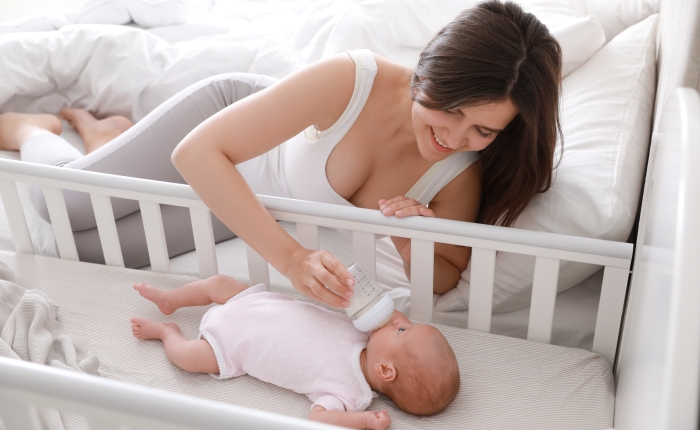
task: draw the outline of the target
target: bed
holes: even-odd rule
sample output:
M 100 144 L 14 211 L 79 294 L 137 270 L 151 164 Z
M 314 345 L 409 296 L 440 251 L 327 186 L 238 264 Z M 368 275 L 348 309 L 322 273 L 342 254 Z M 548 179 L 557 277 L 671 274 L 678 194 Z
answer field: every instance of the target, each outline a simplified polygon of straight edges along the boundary
M 364 47 L 406 65 L 414 64 L 421 49 L 436 30 L 474 1 L 441 0 L 438 7 L 427 1 L 350 2 L 310 1 L 253 2 L 245 1 L 194 2 L 190 1 L 91 1 L 79 10 L 60 17 L 34 17 L 0 26 L 0 34 L 5 34 L 2 51 L 26 59 L 19 65 L 4 63 L 0 72 L 9 78 L 0 84 L 0 111 L 54 112 L 67 105 L 87 108 L 98 115 L 121 114 L 137 120 L 179 90 L 207 76 L 232 71 L 261 73 L 280 78 L 303 65 L 345 49 Z M 563 46 L 565 79 L 562 112 L 566 154 L 551 193 L 537 197 L 515 224 L 517 228 L 624 242 L 630 237 L 636 216 L 647 156 L 655 89 L 655 18 L 660 3 L 651 0 L 623 6 L 614 14 L 597 1 L 523 0 L 522 4 L 546 23 Z M 559 265 L 558 302 L 551 342 L 560 345 L 591 349 L 603 276 L 601 266 L 564 261 Z M 496 253 L 492 332 L 526 339 L 535 258 L 507 252 Z M 408 310 L 408 283 L 399 258 L 387 238 L 379 241 L 377 250 L 379 283 L 391 292 L 402 310 Z M 452 326 L 468 327 L 471 282 L 471 268 L 466 269 L 456 289 L 434 300 L 435 320 Z M 29 208 L 26 213 L 35 250 L 42 255 L 60 256 L 51 226 Z M 246 281 L 243 243 L 218 243 L 219 271 Z M 353 260 L 351 240 L 336 230 L 321 229 L 322 245 L 349 264 Z M 172 272 L 196 275 L 195 254 L 178 255 L 169 251 Z M 15 250 L 7 221 L 0 216 L 0 249 Z M 64 123 L 64 137 L 81 147 L 80 138 Z M 279 289 L 288 289 L 290 284 L 273 272 L 272 281 Z M 100 65 L 121 57 L 118 67 L 105 68 Z M 26 206 L 31 206 L 22 187 L 19 195 Z M 124 24 L 106 28 L 103 24 Z
M 374 234 L 395 234 L 412 238 L 415 265 L 405 304 L 413 319 L 438 322 L 456 349 L 494 351 L 482 343 L 491 341 L 511 352 L 521 348 L 512 364 L 497 365 L 493 360 L 462 372 L 488 373 L 496 369 L 514 369 L 505 380 L 489 379 L 482 382 L 486 393 L 517 392 L 517 383 L 537 369 L 559 375 L 578 375 L 565 367 L 577 360 L 572 359 L 559 368 L 556 356 L 577 351 L 580 359 L 596 362 L 597 403 L 586 397 L 586 390 L 574 389 L 571 405 L 542 402 L 549 407 L 530 421 L 522 411 L 538 411 L 534 404 L 518 404 L 505 412 L 487 408 L 484 417 L 468 409 L 472 403 L 455 403 L 459 416 L 452 423 L 397 419 L 396 428 L 417 426 L 479 428 L 527 427 L 540 428 L 694 428 L 697 417 L 697 350 L 689 318 L 698 311 L 692 304 L 693 265 L 691 248 L 674 256 L 639 252 L 656 246 L 654 229 L 669 228 L 668 220 L 679 220 L 674 233 L 680 239 L 687 233 L 691 239 L 677 245 L 692 246 L 693 230 L 680 220 L 691 219 L 693 206 L 676 203 L 694 200 L 692 169 L 678 169 L 679 162 L 691 158 L 693 135 L 691 118 L 698 113 L 694 93 L 684 93 L 669 101 L 669 113 L 655 115 L 655 140 L 651 147 L 635 259 L 645 265 L 633 273 L 628 307 L 623 326 L 622 350 L 618 353 L 618 338 L 632 257 L 632 245 L 618 242 L 517 229 L 504 229 L 438 220 L 387 220 L 370 210 L 340 211 L 327 205 L 260 197 L 268 209 L 294 232 L 305 247 L 333 247 L 332 235 L 338 228 L 353 231 L 350 249 L 344 254 L 364 262 L 381 280 L 383 251 Z M 126 197 L 141 200 L 145 226 L 150 226 L 149 249 L 153 272 L 179 271 L 204 276 L 220 271 L 282 288 L 283 283 L 254 251 L 237 241 L 215 247 L 206 228 L 206 208 L 187 187 L 33 166 L 10 162 L 0 164 L 3 201 L 13 233 L 13 252 L 0 254 L 27 285 L 41 285 L 41 279 L 54 281 L 53 295 L 70 294 L 67 284 L 123 277 L 122 285 L 109 286 L 117 290 L 136 277 L 152 277 L 171 287 L 192 278 L 66 261 L 71 259 L 69 226 L 61 215 L 59 193 L 53 192 L 56 217 L 51 217 L 57 258 L 34 256 L 34 238 L 25 219 L 31 216 L 13 182 L 38 182 L 48 189 L 76 189 L 102 196 Z M 87 416 L 91 425 L 117 428 L 117 423 L 146 427 L 150 425 L 214 428 L 233 421 L 243 427 L 313 427 L 308 422 L 146 389 L 141 387 L 2 360 L 2 397 L 7 400 L 0 412 L 8 427 L 30 428 L 34 414 L 27 404 L 58 407 Z M 652 67 L 652 103 L 660 113 L 672 90 L 679 86 L 698 86 L 697 46 L 693 45 L 693 17 L 698 16 L 697 5 L 681 1 L 665 3 L 661 10 L 659 80 L 655 86 L 656 67 Z M 469 310 L 441 308 L 431 292 L 432 266 L 426 262 L 434 241 L 473 246 L 476 271 L 470 272 L 466 294 Z M 594 326 L 590 348 L 600 356 L 576 349 L 544 345 L 554 340 L 556 308 L 586 300 L 592 303 Z M 198 251 L 171 259 L 163 235 L 158 233 L 157 204 L 176 204 L 191 208 Z M 497 252 L 526 255 L 535 262 L 529 272 L 530 290 L 510 295 L 511 300 L 500 300 Z M 118 266 L 119 247 L 108 206 L 109 198 L 96 198 L 96 212 L 103 213 L 100 229 L 107 265 Z M 521 311 L 520 335 L 528 341 L 475 332 L 494 332 L 500 315 Z M 656 66 L 656 44 L 650 45 L 648 35 L 640 45 L 642 53 L 633 95 L 644 94 L 649 82 L 637 78 L 648 73 L 648 52 L 653 52 L 652 64 Z M 592 269 L 562 280 L 560 260 L 605 266 L 603 273 Z M 602 48 L 576 69 L 583 70 L 609 61 L 618 51 Z M 645 130 L 642 116 L 626 112 L 627 128 L 643 134 L 651 129 L 651 112 Z M 658 189 L 681 189 L 677 200 L 658 202 L 663 192 L 651 192 L 650 177 L 655 176 Z M 613 416 L 611 393 L 616 392 L 609 375 L 599 364 L 614 365 L 618 385 Z M 640 21 L 655 43 L 657 34 L 655 17 L 650 15 Z M 650 294 L 659 278 L 649 279 L 656 270 L 672 288 Z M 597 294 L 576 294 L 580 281 L 588 278 Z M 652 321 L 663 323 L 653 337 L 644 336 Z M 579 405 L 602 421 L 572 413 Z M 559 319 L 570 324 L 576 311 L 566 309 Z M 649 407 L 649 390 L 659 393 L 654 407 Z M 603 31 L 614 35 L 615 28 L 609 20 Z M 502 331 L 517 331 L 511 320 Z M 649 360 L 648 354 L 653 350 L 664 352 Z M 675 243 L 664 242 L 662 248 L 674 249 Z M 241 261 L 246 254 L 246 268 L 233 263 Z M 636 155 L 646 161 L 646 150 Z M 81 325 L 79 318 L 65 324 Z M 469 331 L 446 326 L 468 326 Z M 654 162 L 661 157 L 675 162 Z M 640 188 L 644 171 L 638 172 Z M 526 356 L 535 359 L 530 368 Z M 660 204 L 669 210 L 654 210 Z M 527 306 L 520 306 L 525 294 Z M 71 385 L 82 388 L 66 391 Z

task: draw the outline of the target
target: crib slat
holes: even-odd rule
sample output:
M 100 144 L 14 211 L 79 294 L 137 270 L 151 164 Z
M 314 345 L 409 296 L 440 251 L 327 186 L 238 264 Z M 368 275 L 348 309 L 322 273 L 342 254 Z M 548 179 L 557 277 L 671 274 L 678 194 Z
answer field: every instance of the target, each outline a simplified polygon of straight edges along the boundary
M 211 216 L 211 211 L 204 209 L 200 209 L 190 208 L 190 212 L 199 270 L 200 278 L 207 278 L 215 275 L 219 273 Z
M 376 281 L 376 235 L 372 233 L 353 231 L 353 253 L 355 261 L 360 262 L 367 270 L 371 278 Z
M 428 322 L 432 321 L 433 299 L 434 247 L 435 242 L 415 239 L 411 239 L 411 266 L 410 273 L 411 277 L 410 282 L 411 293 L 410 316 L 413 319 L 420 320 Z
M 536 257 L 530 313 L 527 339 L 544 343 L 550 343 L 551 339 L 552 325 L 557 292 L 560 260 L 546 257 Z
M 298 242 L 304 247 L 308 249 L 315 250 L 319 250 L 319 245 L 318 226 L 316 225 L 300 223 L 297 223 L 297 234 Z
M 106 264 L 111 266 L 124 267 L 124 262 L 111 203 L 110 197 L 96 194 L 90 194 L 91 199 L 96 219 L 98 231 L 103 251 Z
M 166 273 L 170 273 L 170 264 L 162 218 L 160 204 L 146 201 L 139 201 L 140 208 L 145 232 L 150 262 L 152 270 L 156 272 Z
M 68 215 L 64 197 L 61 189 L 49 186 L 42 186 L 42 188 L 59 252 L 60 257 L 63 259 L 78 261 L 78 254 Z
M 3 422 L 5 430 L 41 430 L 41 426 L 38 417 L 36 409 L 34 406 L 12 400 L 4 397 L 0 402 L 0 417 Z
M 627 287 L 629 273 L 628 269 L 613 267 L 605 267 L 602 286 L 593 342 L 592 351 L 599 354 L 608 360 L 611 366 L 613 365 L 617 348 L 618 339 Z
M 262 283 L 269 287 L 270 285 L 270 279 L 268 262 L 246 243 L 246 252 L 249 275 L 251 285 L 254 285 Z
M 8 220 L 17 252 L 28 254 L 35 254 L 34 249 L 18 191 L 16 181 L 0 180 L 0 193 Z
M 492 312 L 496 251 L 492 250 L 477 248 L 472 248 L 471 261 L 471 267 L 468 320 L 468 329 L 488 333 L 490 332 Z

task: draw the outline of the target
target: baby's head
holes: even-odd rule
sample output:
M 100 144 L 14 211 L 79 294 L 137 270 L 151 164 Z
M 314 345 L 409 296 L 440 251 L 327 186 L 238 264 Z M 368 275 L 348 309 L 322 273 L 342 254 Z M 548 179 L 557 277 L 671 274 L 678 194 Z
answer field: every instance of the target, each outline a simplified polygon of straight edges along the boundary
M 401 312 L 395 311 L 392 316 L 390 322 L 381 328 L 371 333 L 367 348 L 365 366 L 370 385 L 390 397 L 401 410 L 417 415 L 430 415 L 443 411 L 456 396 L 460 383 L 459 370 L 454 352 L 442 334 L 433 326 L 422 324 L 414 324 Z

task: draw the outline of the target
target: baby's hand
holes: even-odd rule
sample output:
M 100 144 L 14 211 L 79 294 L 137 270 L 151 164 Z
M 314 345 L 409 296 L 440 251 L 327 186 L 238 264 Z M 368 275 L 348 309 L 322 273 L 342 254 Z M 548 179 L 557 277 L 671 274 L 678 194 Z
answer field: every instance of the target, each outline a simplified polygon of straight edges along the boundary
M 435 217 L 434 212 L 417 201 L 403 196 L 399 196 L 388 200 L 382 199 L 378 202 L 382 213 L 388 216 L 394 215 L 399 218 L 411 216 L 416 216 Z
M 386 410 L 383 410 L 379 412 L 373 411 L 365 411 L 365 426 L 367 429 L 378 430 L 383 430 L 387 428 L 391 423 L 391 419 Z

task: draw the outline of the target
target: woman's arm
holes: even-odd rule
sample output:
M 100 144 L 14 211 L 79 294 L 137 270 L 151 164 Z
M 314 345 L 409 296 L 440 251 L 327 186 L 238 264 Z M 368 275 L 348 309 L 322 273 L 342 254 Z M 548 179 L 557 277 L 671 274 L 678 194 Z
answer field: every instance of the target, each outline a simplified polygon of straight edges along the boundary
M 425 216 L 471 222 L 475 222 L 478 216 L 481 195 L 480 176 L 480 165 L 477 161 L 443 188 L 433 199 L 430 203 L 430 209 L 413 200 L 402 197 L 397 197 L 388 201 L 380 200 L 380 208 L 385 215 L 401 218 L 411 216 Z M 456 286 L 463 272 L 467 267 L 471 254 L 471 248 L 440 243 L 435 243 L 434 270 L 434 283 L 433 289 L 436 294 L 443 294 Z M 406 275 L 410 280 L 411 260 L 411 253 L 410 240 L 405 238 L 391 237 L 393 243 L 402 258 Z
M 390 425 L 391 421 L 386 409 L 379 412 L 371 411 L 356 412 L 336 411 L 328 411 L 319 405 L 313 407 L 308 416 L 308 419 L 344 427 L 356 429 L 364 429 L 383 430 Z
M 340 261 L 326 251 L 313 251 L 304 248 L 280 227 L 258 200 L 235 165 L 259 156 L 299 133 L 313 123 L 321 130 L 330 127 L 341 115 L 350 99 L 354 85 L 354 63 L 347 54 L 340 54 L 296 72 L 270 87 L 234 103 L 206 120 L 186 136 L 172 154 L 172 162 L 185 179 L 220 220 L 290 280 L 296 289 L 303 294 L 339 308 L 347 301 L 344 297 L 351 289 L 340 280 L 352 286 L 352 278 Z

